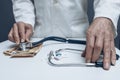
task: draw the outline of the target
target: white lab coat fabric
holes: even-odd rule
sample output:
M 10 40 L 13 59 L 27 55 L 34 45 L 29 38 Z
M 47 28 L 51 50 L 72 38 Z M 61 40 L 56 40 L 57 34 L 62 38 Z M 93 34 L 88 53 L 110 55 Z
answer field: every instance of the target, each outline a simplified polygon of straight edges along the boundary
M 34 32 L 33 37 L 41 37 L 52 36 L 69 37 L 81 37 L 81 38 L 85 37 L 87 28 L 89 27 L 89 25 L 87 13 L 87 8 L 88 0 L 34 0 L 34 4 L 30 1 L 32 0 L 12 0 L 13 4 L 13 9 L 14 15 L 16 22 L 22 21 L 23 22 L 28 23 L 32 25 L 34 29 Z M 113 23 L 115 27 L 115 32 L 117 29 L 117 24 L 120 13 L 120 0 L 94 0 L 94 6 L 95 14 L 94 18 L 99 17 L 106 17 L 112 20 Z

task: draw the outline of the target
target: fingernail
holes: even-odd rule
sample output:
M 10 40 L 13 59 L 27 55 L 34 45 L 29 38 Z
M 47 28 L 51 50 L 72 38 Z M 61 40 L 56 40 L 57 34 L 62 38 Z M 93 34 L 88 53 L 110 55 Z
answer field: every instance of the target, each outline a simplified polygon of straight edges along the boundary
M 21 39 L 21 42 L 24 42 L 24 39 Z
M 90 60 L 86 60 L 86 63 L 90 63 L 92 61 Z
M 108 63 L 106 63 L 104 68 L 105 70 L 109 70 L 110 66 L 110 64 Z
M 29 42 L 29 39 L 26 39 L 27 42 Z
M 115 66 L 116 62 L 116 60 L 112 60 L 112 65 Z
M 17 42 L 16 40 L 16 44 L 19 44 L 18 40 Z

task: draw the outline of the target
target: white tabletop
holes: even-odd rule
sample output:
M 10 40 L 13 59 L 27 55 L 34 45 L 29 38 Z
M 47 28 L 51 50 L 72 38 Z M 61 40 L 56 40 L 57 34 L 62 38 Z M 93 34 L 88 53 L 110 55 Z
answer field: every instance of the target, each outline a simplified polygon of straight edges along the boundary
M 102 68 L 90 67 L 56 67 L 50 66 L 47 62 L 47 57 L 48 53 L 52 50 L 56 50 L 57 49 L 69 47 L 70 48 L 79 48 L 83 49 L 86 47 L 82 45 L 70 44 L 51 44 L 51 42 L 46 42 L 40 51 L 35 57 L 31 58 L 11 58 L 4 55 L 3 52 L 4 51 L 10 48 L 11 45 L 13 45 L 13 43 L 9 41 L 5 41 L 1 43 L 0 44 L 0 54 L 0 80 L 118 80 L 120 75 L 120 60 L 117 61 L 116 66 L 113 67 L 113 65 L 109 71 L 103 70 Z M 119 54 L 120 52 L 117 48 L 117 54 Z M 36 38 L 32 40 L 40 40 Z

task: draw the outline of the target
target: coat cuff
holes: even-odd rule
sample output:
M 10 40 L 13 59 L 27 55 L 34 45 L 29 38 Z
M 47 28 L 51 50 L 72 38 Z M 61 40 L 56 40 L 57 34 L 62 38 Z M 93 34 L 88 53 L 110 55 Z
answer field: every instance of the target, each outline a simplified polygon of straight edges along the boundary
M 18 18 L 20 19 L 16 19 L 16 22 L 22 22 L 32 25 L 33 29 L 35 25 L 35 20 L 31 19 L 27 20 L 29 19 L 22 18 Z

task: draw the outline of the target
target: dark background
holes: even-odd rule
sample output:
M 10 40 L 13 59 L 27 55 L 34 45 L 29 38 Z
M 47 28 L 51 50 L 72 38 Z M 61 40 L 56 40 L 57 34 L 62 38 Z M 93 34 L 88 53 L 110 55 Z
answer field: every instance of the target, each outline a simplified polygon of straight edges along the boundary
M 12 4 L 11 0 L 0 0 L 0 42 L 1 42 L 8 39 L 7 35 L 8 35 L 10 29 L 15 21 L 13 15 L 12 8 Z M 94 15 L 93 6 L 93 0 L 87 0 L 89 1 L 88 10 L 88 14 L 90 23 L 91 23 Z M 120 25 L 120 21 L 119 19 L 118 31 L 118 35 L 116 39 L 115 40 L 116 48 L 117 46 L 120 50 L 120 42 L 119 44 L 120 40 L 120 34 L 119 36 L 120 32 L 120 27 L 119 29 Z

